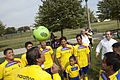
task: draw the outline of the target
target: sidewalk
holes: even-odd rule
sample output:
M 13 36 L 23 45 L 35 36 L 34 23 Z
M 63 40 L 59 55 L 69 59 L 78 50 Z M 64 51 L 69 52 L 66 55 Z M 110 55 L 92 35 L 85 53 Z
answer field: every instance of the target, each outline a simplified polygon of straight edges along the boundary
M 18 49 L 14 49 L 14 51 L 15 55 L 25 53 L 26 51 L 26 49 L 24 48 L 20 48 Z M 94 39 L 102 39 L 102 33 L 98 33 L 94 35 L 93 38 Z M 77 42 L 75 38 L 71 39 L 69 39 L 68 42 L 72 44 L 78 43 Z M 3 57 L 4 57 L 3 52 L 0 52 L 0 58 Z

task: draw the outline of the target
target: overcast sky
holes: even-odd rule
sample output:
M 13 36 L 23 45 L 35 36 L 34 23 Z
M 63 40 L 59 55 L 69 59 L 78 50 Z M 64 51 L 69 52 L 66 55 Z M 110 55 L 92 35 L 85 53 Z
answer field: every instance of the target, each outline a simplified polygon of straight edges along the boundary
M 4 24 L 7 26 L 22 27 L 20 26 L 31 25 L 35 22 L 34 21 L 35 17 L 39 7 L 39 5 L 43 4 L 41 2 L 41 0 L 0 0 L 0 19 L 3 23 Z M 88 0 L 88 4 L 89 8 L 95 11 L 96 13 L 97 8 L 97 4 L 99 0 Z

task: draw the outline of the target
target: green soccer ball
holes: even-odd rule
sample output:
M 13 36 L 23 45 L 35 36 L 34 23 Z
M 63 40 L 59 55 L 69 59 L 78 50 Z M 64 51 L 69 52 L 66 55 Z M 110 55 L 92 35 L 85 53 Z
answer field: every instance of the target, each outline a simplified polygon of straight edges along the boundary
M 47 28 L 43 26 L 38 26 L 40 27 L 35 28 L 33 32 L 33 36 L 36 40 L 41 41 L 49 40 L 47 39 L 50 37 L 50 33 L 48 29 Z

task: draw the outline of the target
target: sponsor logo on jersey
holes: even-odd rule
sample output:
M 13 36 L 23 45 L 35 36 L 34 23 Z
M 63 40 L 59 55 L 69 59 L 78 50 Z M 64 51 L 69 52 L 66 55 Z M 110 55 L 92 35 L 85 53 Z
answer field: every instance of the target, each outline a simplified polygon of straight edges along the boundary
M 18 73 L 17 77 L 22 78 L 24 80 L 36 80 L 34 78 L 27 76 L 19 74 Z
M 78 67 L 72 67 L 71 70 L 72 71 L 78 70 Z
M 6 68 L 12 66 L 12 65 L 20 63 L 20 61 L 14 61 L 7 63 L 5 67 Z

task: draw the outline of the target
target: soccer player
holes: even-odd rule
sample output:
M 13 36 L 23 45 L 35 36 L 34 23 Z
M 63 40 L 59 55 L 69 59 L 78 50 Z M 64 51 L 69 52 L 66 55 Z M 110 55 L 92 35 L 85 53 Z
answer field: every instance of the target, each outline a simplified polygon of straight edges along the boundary
M 65 72 L 65 68 L 68 66 L 69 62 L 69 57 L 72 56 L 73 52 L 73 47 L 71 45 L 67 44 L 67 38 L 66 37 L 62 37 L 61 36 L 60 41 L 61 46 L 58 47 L 56 51 L 56 57 L 58 60 L 58 62 L 60 66 L 61 71 L 63 72 L 64 80 L 66 80 L 66 76 L 67 77 Z
M 79 80 L 79 69 L 80 71 L 78 64 L 76 64 L 76 60 L 75 56 L 72 55 L 69 59 L 70 66 L 69 64 L 66 69 L 67 77 L 68 80 Z
M 120 55 L 120 42 L 116 42 L 118 43 L 114 43 L 112 46 L 113 50 L 113 52 L 115 52 Z
M 41 41 L 43 42 L 40 42 L 41 47 L 40 50 L 42 53 L 43 55 L 44 53 L 45 58 L 44 67 L 45 71 L 49 73 L 49 74 L 53 74 L 51 72 L 51 68 L 53 64 L 54 56 L 52 48 L 50 46 L 46 46 L 46 42 L 45 41 Z
M 21 60 L 17 58 L 14 58 L 14 53 L 12 48 L 8 48 L 4 50 L 5 61 L 1 64 L 0 65 L 0 80 L 14 80 L 14 75 L 18 70 L 19 69 L 23 67 L 23 64 Z
M 112 49 L 112 45 L 117 42 L 116 40 L 112 38 L 112 33 L 109 31 L 108 30 L 105 34 L 105 38 L 100 41 L 96 48 L 96 56 L 97 58 L 99 54 L 101 49 L 102 49 L 102 57 L 101 58 L 103 59 L 105 53 L 114 51 Z
M 50 74 L 43 70 L 40 66 L 44 63 L 45 59 L 44 55 L 42 53 L 39 49 L 38 47 L 32 47 L 31 49 L 27 51 L 26 55 L 27 63 L 28 61 L 28 66 L 25 67 L 19 70 L 19 71 L 15 76 L 15 80 L 57 80 L 61 80 L 61 78 L 58 73 L 58 69 L 56 65 L 53 65 L 51 69 L 51 71 L 53 75 L 53 79 L 52 78 Z
M 31 48 L 33 47 L 33 43 L 29 41 L 25 43 L 25 47 L 27 51 Z M 25 67 L 27 65 L 26 54 L 25 52 L 21 57 L 21 59 Z
M 82 40 L 82 36 L 81 35 L 77 35 L 76 37 L 78 44 L 74 46 L 74 54 L 76 58 L 80 68 L 80 71 L 81 79 L 88 80 L 87 73 L 87 72 L 89 68 L 90 62 L 90 58 L 89 53 L 90 51 L 88 45 L 83 43 Z
M 108 53 L 104 54 L 104 57 L 102 61 L 102 68 L 103 72 L 101 72 L 99 80 L 120 80 L 120 71 L 119 73 L 120 65 L 120 56 L 117 54 L 113 52 L 106 52 Z

